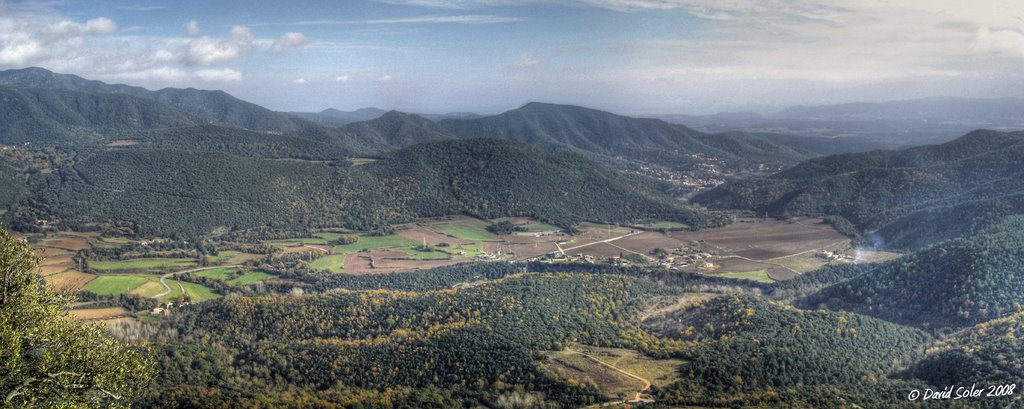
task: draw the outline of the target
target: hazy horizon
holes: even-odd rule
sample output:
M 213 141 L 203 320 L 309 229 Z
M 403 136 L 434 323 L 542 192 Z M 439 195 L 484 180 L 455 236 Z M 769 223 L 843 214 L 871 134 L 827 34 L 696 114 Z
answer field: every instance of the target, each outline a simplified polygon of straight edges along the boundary
M 767 112 L 789 106 L 886 101 L 942 96 L 991 98 L 1024 96 L 1024 7 L 1009 1 L 980 1 L 967 6 L 954 1 L 852 1 L 837 7 L 824 1 L 715 2 L 707 0 L 389 0 L 281 4 L 268 2 L 144 2 L 121 4 L 93 1 L 0 1 L 0 70 L 35 66 L 92 79 L 156 89 L 167 87 L 217 89 L 278 111 L 318 112 L 329 107 L 349 111 L 367 107 L 426 113 L 467 112 L 494 114 L 533 101 L 586 106 L 628 115 L 691 114 L 743 111 Z

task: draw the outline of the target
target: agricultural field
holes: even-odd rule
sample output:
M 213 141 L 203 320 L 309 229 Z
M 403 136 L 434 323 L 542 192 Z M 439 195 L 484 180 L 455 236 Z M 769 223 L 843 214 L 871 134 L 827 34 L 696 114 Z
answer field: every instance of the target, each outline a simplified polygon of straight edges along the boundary
M 456 217 L 449 220 L 425 223 L 421 223 L 421 225 L 439 233 L 461 239 L 473 241 L 501 241 L 499 236 L 487 230 L 491 223 L 483 220 L 467 217 Z
M 236 268 L 226 267 L 217 268 L 207 269 L 196 272 L 196 276 L 214 279 L 223 280 L 229 280 L 235 272 L 236 272 L 240 269 Z
M 345 245 L 334 246 L 332 249 L 332 254 L 344 254 L 368 250 L 384 249 L 402 247 L 413 247 L 422 243 L 398 235 L 376 236 L 358 235 L 359 239 L 356 243 Z
M 337 273 L 344 272 L 344 267 L 347 255 L 345 254 L 335 254 L 318 258 L 314 262 L 310 263 L 310 268 L 319 271 L 325 271 Z
M 172 293 L 167 296 L 161 298 L 161 300 L 172 300 L 178 298 L 174 290 L 176 289 L 181 290 L 176 287 L 179 285 L 184 288 L 185 291 L 189 296 L 193 302 L 200 302 L 215 299 L 220 297 L 220 295 L 213 293 L 211 289 L 202 285 L 188 282 L 173 280 L 167 280 L 168 285 L 172 287 Z
M 129 311 L 122 307 L 105 307 L 101 308 L 93 308 L 73 309 L 69 311 L 71 315 L 80 320 L 91 320 L 102 321 L 122 317 L 128 315 Z
M 162 292 L 163 287 L 158 284 L 159 276 L 155 275 L 100 275 L 91 281 L 81 289 L 84 291 L 100 295 L 118 295 L 130 292 L 137 289 L 147 283 L 156 283 Z
M 319 233 L 315 233 L 313 237 L 299 238 L 283 239 L 267 241 L 266 243 L 279 247 L 294 247 L 308 245 L 329 245 L 330 242 L 338 239 L 343 233 L 331 232 L 321 232 Z
M 227 281 L 228 284 L 234 286 L 239 286 L 251 284 L 258 282 L 263 281 L 269 280 L 275 278 L 275 276 L 261 271 L 253 271 L 245 273 L 237 278 Z
M 717 277 L 741 279 L 749 280 L 763 283 L 770 284 L 776 281 L 770 277 L 767 270 L 756 270 L 754 271 L 743 271 L 709 274 Z
M 849 238 L 843 235 L 826 223 L 819 219 L 796 219 L 788 221 L 759 220 L 741 220 L 724 227 L 691 232 L 671 232 L 666 235 L 682 242 L 701 240 L 706 251 L 716 251 L 724 255 L 734 255 L 761 261 L 791 256 L 800 253 L 822 249 L 845 242 L 849 243 Z
M 110 261 L 89 261 L 89 267 L 93 269 L 104 272 L 121 271 L 131 271 L 157 269 L 184 269 L 196 266 L 196 260 L 189 258 L 139 258 L 135 259 Z
M 59 290 L 77 291 L 85 286 L 97 277 L 96 275 L 81 272 L 72 270 L 67 270 L 59 273 L 44 276 L 44 278 L 48 284 Z

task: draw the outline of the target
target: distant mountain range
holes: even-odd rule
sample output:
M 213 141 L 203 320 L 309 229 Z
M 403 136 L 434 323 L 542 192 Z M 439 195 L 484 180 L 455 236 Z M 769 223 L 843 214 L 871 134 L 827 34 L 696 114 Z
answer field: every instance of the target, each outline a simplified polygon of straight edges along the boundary
M 876 146 L 852 139 L 829 139 L 761 133 L 734 132 L 710 134 L 655 119 L 633 118 L 576 106 L 534 103 L 494 116 L 476 117 L 472 114 L 447 114 L 431 118 L 394 111 L 386 112 L 371 108 L 350 112 L 330 110 L 315 114 L 283 114 L 240 100 L 220 91 L 169 88 L 157 91 L 122 85 L 111 85 L 70 75 L 56 74 L 40 68 L 0 71 L 0 90 L 11 102 L 0 108 L 0 115 L 10 118 L 10 125 L 0 132 L 0 143 L 60 141 L 64 143 L 94 143 L 123 138 L 135 131 L 202 125 L 212 125 L 288 135 L 336 145 L 356 155 L 377 155 L 418 143 L 449 139 L 496 138 L 517 141 L 544 148 L 568 149 L 592 155 L 601 160 L 623 159 L 685 169 L 708 164 L 727 164 L 726 168 L 757 168 L 766 164 L 776 167 L 791 165 L 805 159 L 826 154 L 869 149 Z
M 850 103 L 833 105 L 791 107 L 775 113 L 729 112 L 710 115 L 666 115 L 658 117 L 669 122 L 686 124 L 697 129 L 713 132 L 732 130 L 755 132 L 769 132 L 830 137 L 854 137 L 866 139 L 891 147 L 909 146 L 945 142 L 976 129 L 1015 130 L 1024 129 L 1024 98 L 992 98 L 932 97 L 899 101 Z
M 288 116 L 236 98 L 222 91 L 168 88 L 157 91 L 150 91 L 143 88 L 124 85 L 113 85 L 68 74 L 57 74 L 41 68 L 28 68 L 14 70 L 0 71 L 0 85 L 23 88 L 69 91 L 82 94 L 120 94 L 158 102 L 175 109 L 191 117 L 196 124 L 213 123 L 261 131 L 295 132 L 300 129 L 301 125 Z
M 324 125 L 341 126 L 356 122 L 368 121 L 379 118 L 390 111 L 371 107 L 369 108 L 361 108 L 354 111 L 343 111 L 331 108 L 316 113 L 302 112 L 287 112 L 288 115 Z M 434 114 L 416 114 L 432 121 L 438 121 L 446 119 L 470 119 L 482 117 L 482 115 L 468 112 L 452 112 L 454 113 Z

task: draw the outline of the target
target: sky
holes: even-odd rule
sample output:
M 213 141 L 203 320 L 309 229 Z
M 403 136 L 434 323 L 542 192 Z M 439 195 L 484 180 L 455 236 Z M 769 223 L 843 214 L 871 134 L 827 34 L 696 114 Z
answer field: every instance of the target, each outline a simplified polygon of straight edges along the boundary
M 280 111 L 312 111 L 374 107 L 426 113 L 462 112 L 495 113 L 533 101 L 581 105 L 626 114 L 704 114 L 727 111 L 771 111 L 789 106 L 906 99 L 933 96 L 1024 97 L 1024 2 L 1015 0 L 545 0 L 159 1 L 0 0 L 0 70 L 36 66 L 89 78 L 150 88 L 181 87 L 223 90 L 243 99 Z

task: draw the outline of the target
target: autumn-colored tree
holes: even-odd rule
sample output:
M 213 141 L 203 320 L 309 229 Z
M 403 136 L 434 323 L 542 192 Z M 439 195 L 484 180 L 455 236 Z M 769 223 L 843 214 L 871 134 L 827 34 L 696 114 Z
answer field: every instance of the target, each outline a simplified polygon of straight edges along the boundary
M 46 286 L 34 272 L 39 260 L 25 241 L 13 238 L 6 230 L 0 229 L 0 400 L 0 407 L 12 408 L 69 407 L 127 407 L 134 396 L 155 375 L 151 363 L 139 350 L 107 336 L 103 327 L 79 322 L 70 317 L 65 308 L 70 299 Z

